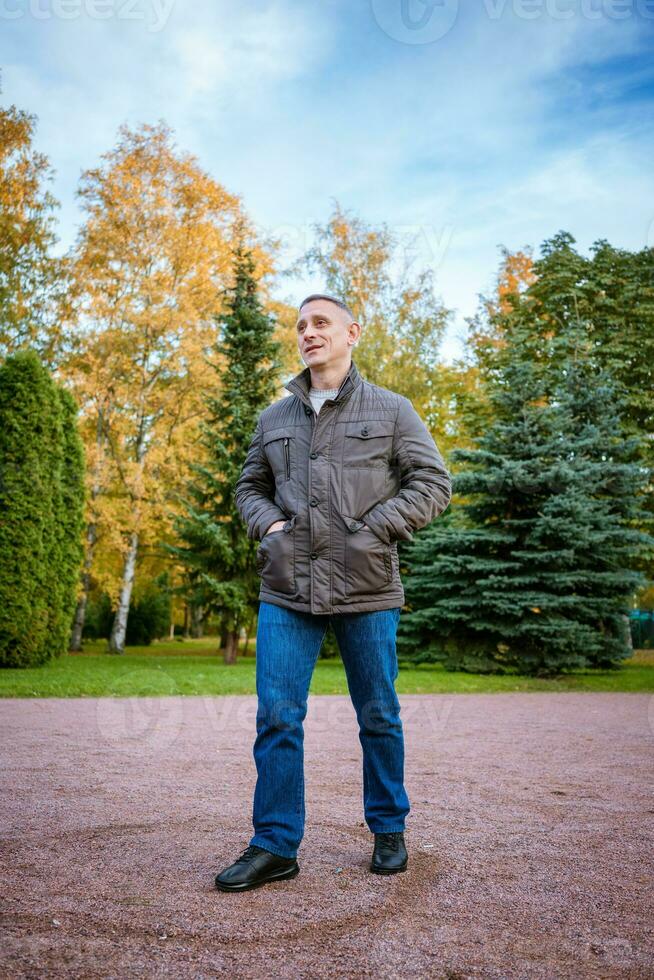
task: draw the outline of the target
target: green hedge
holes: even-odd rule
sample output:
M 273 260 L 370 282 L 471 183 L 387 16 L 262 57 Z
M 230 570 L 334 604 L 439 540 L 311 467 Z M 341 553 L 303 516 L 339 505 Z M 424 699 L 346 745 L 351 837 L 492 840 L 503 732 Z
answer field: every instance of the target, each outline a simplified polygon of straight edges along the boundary
M 84 514 L 84 451 L 76 422 L 77 408 L 71 395 L 54 382 L 35 351 L 27 348 L 7 358 L 0 368 L 0 587 L 0 667 L 25 667 L 43 663 L 67 651 L 83 554 L 82 533 Z

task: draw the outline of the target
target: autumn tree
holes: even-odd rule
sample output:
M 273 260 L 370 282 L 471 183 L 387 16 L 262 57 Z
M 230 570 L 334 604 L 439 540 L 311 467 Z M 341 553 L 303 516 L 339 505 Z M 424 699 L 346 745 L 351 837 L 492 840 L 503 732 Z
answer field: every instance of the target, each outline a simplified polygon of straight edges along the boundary
M 505 316 L 512 308 L 514 297 L 520 296 L 536 280 L 532 250 L 527 247 L 512 253 L 505 246 L 500 247 L 501 258 L 492 295 L 480 295 L 480 308 L 475 316 L 469 319 L 467 343 L 468 350 L 474 362 L 483 368 L 492 362 L 494 355 L 506 344 L 505 327 Z
M 454 402 L 453 411 L 457 420 L 457 431 L 462 437 L 458 445 L 469 445 L 491 425 L 493 420 L 493 409 L 488 399 L 489 388 L 485 383 L 489 378 L 497 362 L 498 355 L 506 345 L 506 319 L 516 301 L 535 280 L 534 263 L 531 249 L 527 247 L 511 253 L 506 247 L 500 246 L 501 258 L 491 294 L 480 294 L 478 309 L 474 316 L 466 319 L 468 328 L 463 358 L 456 363 L 457 374 L 454 379 Z
M 87 553 L 87 571 L 92 563 L 99 586 L 110 593 L 117 609 L 109 646 L 112 652 L 123 652 L 128 611 L 139 555 L 145 560 L 162 560 L 158 543 L 170 535 L 170 498 L 175 489 L 182 486 L 197 450 L 198 422 L 204 413 L 203 396 L 214 381 L 207 356 L 217 335 L 213 317 L 220 312 L 221 295 L 231 277 L 233 228 L 238 219 L 252 245 L 260 276 L 270 268 L 270 257 L 254 243 L 254 233 L 242 213 L 240 201 L 201 169 L 195 157 L 176 151 L 170 129 L 163 123 L 134 130 L 122 125 L 116 147 L 103 155 L 101 166 L 83 172 L 79 195 L 86 218 L 76 244 L 73 259 L 78 332 L 76 350 L 65 365 L 82 410 L 90 456 L 89 483 L 91 502 L 88 515 L 87 549 L 95 551 L 93 562 Z
M 32 147 L 37 118 L 13 106 L 0 109 L 0 356 L 4 356 L 23 348 L 32 347 L 38 352 L 44 365 L 52 368 L 57 360 L 61 341 L 57 311 L 66 294 L 65 261 L 52 255 L 56 240 L 54 226 L 57 203 L 47 186 L 52 180 L 53 174 L 47 158 Z
M 349 304 L 362 329 L 356 361 L 364 377 L 409 397 L 438 439 L 447 449 L 449 398 L 443 386 L 448 387 L 449 377 L 441 370 L 440 347 L 445 328 L 451 316 L 435 293 L 434 272 L 428 267 L 417 270 L 415 253 L 409 247 L 402 249 L 398 234 L 385 224 L 377 228 L 348 213 L 336 204 L 326 225 L 315 225 L 315 242 L 291 269 L 296 272 L 302 270 L 321 273 L 325 290 L 338 296 Z

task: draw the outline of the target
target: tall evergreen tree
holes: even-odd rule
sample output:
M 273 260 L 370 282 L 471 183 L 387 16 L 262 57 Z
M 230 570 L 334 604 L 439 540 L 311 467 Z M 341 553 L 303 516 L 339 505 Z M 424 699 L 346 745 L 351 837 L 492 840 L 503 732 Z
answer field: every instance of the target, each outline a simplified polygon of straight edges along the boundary
M 273 319 L 263 311 L 258 295 L 253 256 L 239 236 L 234 253 L 235 280 L 226 300 L 226 312 L 218 321 L 222 336 L 214 346 L 219 396 L 207 399 L 207 416 L 201 425 L 204 461 L 191 465 L 195 476 L 182 503 L 185 512 L 174 520 L 175 531 L 182 544 L 166 544 L 164 549 L 185 566 L 192 589 L 186 597 L 190 605 L 221 613 L 223 625 L 225 663 L 236 660 L 240 628 L 250 616 L 258 594 L 258 579 L 255 564 L 256 545 L 249 541 L 234 502 L 234 492 L 260 412 L 273 399 L 281 367 L 278 357 L 280 344 L 272 340 L 275 325 Z
M 53 447 L 53 472 L 58 474 L 53 497 L 55 532 L 53 559 L 50 564 L 50 595 L 56 608 L 55 623 L 50 633 L 49 642 L 53 655 L 57 656 L 69 650 L 84 554 L 82 534 L 84 525 L 85 501 L 85 458 L 83 442 L 78 426 L 78 407 L 71 393 L 58 385 L 56 392 L 60 405 L 62 424 L 60 445 Z
M 591 246 L 589 258 L 580 255 L 575 248 L 575 239 L 569 233 L 560 232 L 542 246 L 542 259 L 533 267 L 538 276 L 529 290 L 532 327 L 546 334 L 566 333 L 570 322 L 584 328 L 590 342 L 588 354 L 603 368 L 609 372 L 622 405 L 621 418 L 626 431 L 646 436 L 641 442 L 641 451 L 651 450 L 654 427 L 654 248 L 650 247 L 634 252 L 613 247 L 605 240 L 598 240 Z
M 84 498 L 84 469 L 82 444 L 76 426 L 76 407 L 70 395 L 57 387 L 34 350 L 24 349 L 8 357 L 0 369 L 0 587 L 0 665 L 18 667 L 38 665 L 67 651 L 81 560 L 80 540 Z
M 630 599 L 643 577 L 634 568 L 638 554 L 652 541 L 635 526 L 642 517 L 642 489 L 648 474 L 637 458 L 637 439 L 625 435 L 620 412 L 622 408 L 610 376 L 597 363 L 585 325 L 571 316 L 550 331 L 534 329 L 532 286 L 505 313 L 504 340 L 488 383 L 494 420 L 472 450 L 453 451 L 452 457 L 468 466 L 454 477 L 454 491 L 465 500 L 446 520 L 427 527 L 402 552 L 411 573 L 405 586 L 409 611 L 398 628 L 399 654 L 410 661 L 439 660 L 450 669 L 491 672 L 515 669 L 535 676 L 593 667 L 615 668 L 630 652 L 627 618 Z M 560 268 L 556 277 L 560 290 L 568 287 Z
M 502 364 L 496 353 L 508 339 L 512 320 L 508 313 L 516 305 L 523 310 L 528 303 L 529 316 L 525 323 L 531 334 L 545 340 L 568 333 L 571 328 L 582 329 L 588 340 L 587 354 L 597 366 L 610 374 L 615 392 L 621 403 L 620 423 L 626 435 L 637 435 L 637 450 L 644 465 L 654 477 L 654 248 L 645 248 L 637 252 L 618 249 L 600 239 L 591 246 L 589 258 L 576 252 L 574 236 L 563 230 L 543 244 L 539 261 L 532 266 L 522 283 L 501 276 L 497 296 L 493 301 L 485 301 L 477 317 L 471 321 L 470 356 L 484 379 L 492 379 Z M 650 483 L 639 518 L 641 529 L 654 531 L 654 485 Z M 643 555 L 643 566 L 651 576 L 654 572 L 654 551 Z M 479 413 L 477 433 L 488 424 L 487 415 Z

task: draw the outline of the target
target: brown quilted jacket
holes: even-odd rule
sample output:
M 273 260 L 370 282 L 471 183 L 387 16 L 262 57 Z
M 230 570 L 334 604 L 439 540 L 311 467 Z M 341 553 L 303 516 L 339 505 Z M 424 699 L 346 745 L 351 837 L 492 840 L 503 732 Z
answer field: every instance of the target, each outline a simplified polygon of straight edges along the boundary
M 234 494 L 236 506 L 247 526 L 249 539 L 260 541 L 256 561 L 261 580 L 259 600 L 315 614 L 370 611 L 402 606 L 406 600 L 400 576 L 397 540 L 411 540 L 414 532 L 431 522 L 447 507 L 451 496 L 450 478 L 436 444 L 408 398 L 363 379 L 353 360 L 335 398 L 326 401 L 317 416 L 309 397 L 310 369 L 306 368 L 285 385 L 294 397 L 286 396 L 267 407 L 259 417 Z M 265 534 L 272 523 L 285 520 L 284 528 Z

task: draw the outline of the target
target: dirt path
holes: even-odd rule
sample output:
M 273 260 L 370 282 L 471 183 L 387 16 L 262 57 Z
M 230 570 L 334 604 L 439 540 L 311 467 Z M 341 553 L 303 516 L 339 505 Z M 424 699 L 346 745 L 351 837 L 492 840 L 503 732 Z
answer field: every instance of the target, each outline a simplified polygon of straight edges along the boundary
M 172 978 L 356 977 L 519 978 L 654 977 L 653 824 L 654 698 L 638 694 L 520 694 L 401 696 L 407 753 L 406 786 L 413 809 L 407 820 L 408 872 L 386 878 L 367 871 L 373 838 L 363 822 L 359 741 L 349 698 L 312 696 L 305 726 L 307 830 L 298 855 L 301 871 L 297 878 L 234 896 L 216 891 L 212 877 L 245 847 L 252 832 L 254 697 L 1 700 L 2 799 L 0 815 L 2 858 L 2 972 L 3 977 Z

